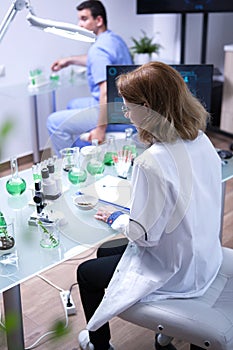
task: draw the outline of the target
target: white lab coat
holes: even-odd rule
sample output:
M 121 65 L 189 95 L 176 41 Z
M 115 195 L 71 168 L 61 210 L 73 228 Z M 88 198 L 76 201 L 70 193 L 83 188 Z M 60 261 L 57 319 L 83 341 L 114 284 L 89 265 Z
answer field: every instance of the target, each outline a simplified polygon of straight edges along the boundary
M 125 232 L 130 242 L 119 263 L 110 282 L 103 299 L 87 326 L 88 330 L 94 331 L 112 318 L 139 301 L 155 301 L 166 298 L 183 298 L 196 297 L 202 295 L 213 281 L 219 269 L 222 259 L 222 252 L 219 238 L 221 215 L 221 161 L 214 148 L 205 134 L 200 132 L 198 137 L 193 141 L 178 141 L 174 144 L 155 144 L 136 159 L 132 176 L 132 195 L 130 217 L 139 222 L 146 229 L 147 237 L 141 226 L 134 222 L 128 222 Z M 113 227 L 117 229 L 125 225 L 126 215 L 122 215 L 115 220 Z

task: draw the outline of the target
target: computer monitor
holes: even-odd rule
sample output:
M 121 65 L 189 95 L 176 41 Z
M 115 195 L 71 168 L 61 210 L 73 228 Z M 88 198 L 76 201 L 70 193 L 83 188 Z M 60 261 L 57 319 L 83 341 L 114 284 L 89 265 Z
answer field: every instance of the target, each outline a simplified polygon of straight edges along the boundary
M 209 64 L 179 64 L 175 65 L 170 65 L 174 68 L 179 72 L 188 86 L 193 95 L 197 97 L 207 110 L 210 112 L 211 104 L 212 83 L 213 71 L 213 65 Z M 129 72 L 137 68 L 139 65 L 107 65 L 107 91 L 108 113 L 108 122 L 111 124 L 121 123 L 126 124 L 130 124 L 129 119 L 125 118 L 121 110 L 122 100 L 118 93 L 116 85 L 116 78 L 121 74 Z
M 136 10 L 138 14 L 175 13 L 195 13 L 206 12 L 204 13 L 213 12 L 233 12 L 233 4 L 232 0 L 172 0 L 137 0 Z

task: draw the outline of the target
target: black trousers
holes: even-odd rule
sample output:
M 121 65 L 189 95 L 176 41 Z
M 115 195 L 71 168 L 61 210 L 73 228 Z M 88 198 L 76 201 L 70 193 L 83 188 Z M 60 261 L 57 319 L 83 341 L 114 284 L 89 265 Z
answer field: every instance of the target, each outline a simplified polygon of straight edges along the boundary
M 97 251 L 97 258 L 86 261 L 79 266 L 77 270 L 77 279 L 79 286 L 80 295 L 86 319 L 87 323 L 88 322 L 99 305 L 104 295 L 104 292 L 108 285 L 119 261 L 126 248 L 128 241 L 126 238 L 106 242 L 100 246 Z M 109 342 L 111 337 L 110 332 L 109 324 L 107 323 L 94 332 L 89 332 L 91 342 L 94 346 L 95 350 L 109 350 Z

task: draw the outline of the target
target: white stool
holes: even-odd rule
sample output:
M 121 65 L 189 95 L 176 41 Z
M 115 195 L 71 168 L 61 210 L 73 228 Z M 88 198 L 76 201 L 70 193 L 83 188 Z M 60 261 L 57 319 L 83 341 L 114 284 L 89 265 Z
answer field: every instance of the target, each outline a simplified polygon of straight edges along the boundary
M 233 249 L 223 248 L 223 262 L 219 272 L 215 280 L 207 291 L 203 296 L 197 298 L 183 299 L 169 299 L 157 302 L 145 303 L 137 303 L 118 316 L 121 318 L 132 323 L 155 331 L 155 333 L 160 333 L 183 340 L 190 344 L 195 344 L 191 348 L 195 349 L 197 346 L 203 349 L 220 350 L 233 350 Z

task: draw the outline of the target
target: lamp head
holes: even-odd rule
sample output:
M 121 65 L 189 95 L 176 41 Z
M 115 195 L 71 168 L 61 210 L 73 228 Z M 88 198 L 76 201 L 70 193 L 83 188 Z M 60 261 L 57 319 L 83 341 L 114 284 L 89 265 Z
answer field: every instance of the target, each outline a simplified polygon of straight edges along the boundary
M 52 33 L 61 36 L 71 39 L 76 40 L 88 42 L 93 42 L 96 40 L 96 36 L 93 32 L 73 24 L 45 19 L 40 18 L 29 12 L 28 16 L 27 14 L 27 19 L 31 25 L 43 30 L 46 32 Z

